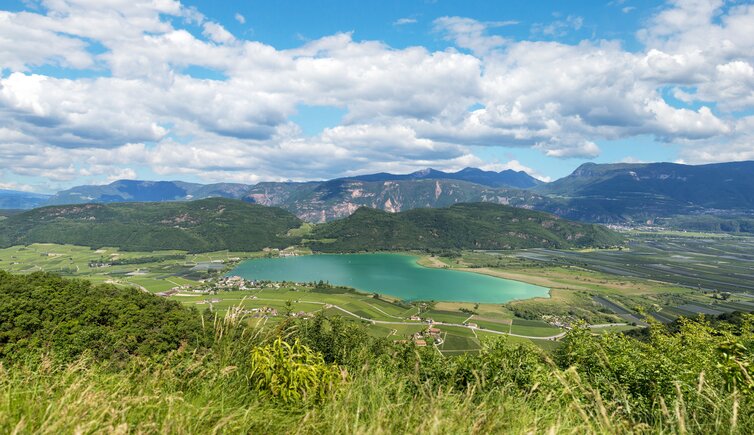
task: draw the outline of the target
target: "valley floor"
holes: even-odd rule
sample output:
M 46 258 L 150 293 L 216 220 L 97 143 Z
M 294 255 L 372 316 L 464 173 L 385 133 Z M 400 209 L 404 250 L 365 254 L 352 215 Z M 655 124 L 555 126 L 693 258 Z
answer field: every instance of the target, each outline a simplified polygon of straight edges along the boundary
M 310 316 L 318 312 L 342 316 L 367 325 L 371 334 L 401 340 L 423 340 L 445 355 L 479 350 L 485 337 L 506 334 L 514 340 L 530 341 L 544 348 L 553 348 L 565 329 L 579 321 L 594 325 L 608 325 L 593 331 L 622 330 L 645 326 L 648 318 L 667 323 L 678 317 L 754 310 L 754 288 L 746 273 L 754 260 L 748 252 L 753 239 L 729 237 L 716 240 L 713 248 L 698 233 L 687 237 L 674 234 L 633 234 L 630 249 L 566 251 L 542 250 L 487 252 L 466 251 L 455 257 L 421 256 L 418 262 L 423 266 L 477 273 L 539 285 L 550 289 L 550 298 L 527 299 L 500 304 L 482 304 L 454 302 L 407 303 L 385 296 L 379 298 L 345 289 L 318 290 L 310 283 L 268 283 L 244 290 L 212 287 L 216 278 L 243 259 L 273 255 L 278 252 L 219 252 L 194 254 L 178 251 L 124 252 L 114 248 L 93 249 L 67 245 L 38 244 L 0 249 L 0 269 L 16 272 L 47 271 L 122 286 L 133 286 L 177 300 L 186 305 L 222 313 L 233 307 L 253 313 L 258 322 L 278 322 L 288 310 L 298 316 Z M 425 337 L 430 320 L 438 332 Z M 277 315 L 262 315 L 261 310 L 275 310 Z M 718 286 L 711 290 L 708 283 L 714 283 Z M 664 254 L 674 248 L 674 255 Z

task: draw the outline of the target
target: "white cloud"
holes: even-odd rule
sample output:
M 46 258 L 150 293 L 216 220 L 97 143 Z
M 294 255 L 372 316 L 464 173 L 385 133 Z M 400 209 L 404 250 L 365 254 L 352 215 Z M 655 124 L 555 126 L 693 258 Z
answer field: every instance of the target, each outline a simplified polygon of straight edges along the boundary
M 409 18 L 405 17 L 407 18 L 400 18 L 393 22 L 393 25 L 399 26 L 417 23 L 417 19 L 413 18 Z
M 577 31 L 581 29 L 583 25 L 583 17 L 570 15 L 563 20 L 557 20 L 547 24 L 538 23 L 532 26 L 532 32 L 538 34 L 550 37 L 561 37 L 566 35 L 572 31 Z
M 23 13 L 16 14 L 0 11 L 0 63 L 0 67 L 6 68 L 17 71 L 24 71 L 31 67 L 50 63 L 72 68 L 88 68 L 94 65 L 93 57 L 86 49 L 86 43 L 81 40 L 58 33 L 51 29 L 52 20 L 35 14 Z
M 246 19 L 243 14 L 237 13 L 234 16 L 234 18 L 237 22 L 241 24 L 245 24 L 246 23 Z
M 549 157 L 568 158 L 575 157 L 582 158 L 593 158 L 599 156 L 600 152 L 599 148 L 594 142 L 588 141 L 575 142 L 573 141 L 562 142 L 556 139 L 545 143 L 539 143 L 534 147 L 541 150 Z
M 445 39 L 453 42 L 459 47 L 468 49 L 478 55 L 484 55 L 489 53 L 493 50 L 506 44 L 508 40 L 498 35 L 487 35 L 488 31 L 491 29 L 509 26 L 519 23 L 515 21 L 481 22 L 473 19 L 455 16 L 453 17 L 446 16 L 436 19 L 433 23 L 435 31 L 443 34 Z
M 541 181 L 548 182 L 552 181 L 551 177 L 540 174 L 532 168 L 522 164 L 517 160 L 514 159 L 503 163 L 495 162 L 497 163 L 487 163 L 481 162 L 473 166 L 475 166 L 483 170 L 500 172 L 506 170 L 522 171 Z
M 61 182 L 139 175 L 133 168 L 145 167 L 165 177 L 194 176 L 210 181 L 329 178 L 344 174 L 384 170 L 399 172 L 430 166 L 445 170 L 486 164 L 472 153 L 470 146 L 534 147 L 548 157 L 597 157 L 600 140 L 647 135 L 680 145 L 682 159 L 692 162 L 753 158 L 754 122 L 735 113 L 754 108 L 754 6 L 741 4 L 723 8 L 721 1 L 677 0 L 659 12 L 639 34 L 646 47 L 632 53 L 616 41 L 583 41 L 573 44 L 550 41 L 516 41 L 492 33 L 516 21 L 483 22 L 461 17 L 442 17 L 433 22 L 435 31 L 456 48 L 434 51 L 421 47 L 394 48 L 378 41 L 355 41 L 350 33 L 330 35 L 284 51 L 260 42 L 237 39 L 219 24 L 173 0 L 49 0 L 42 12 L 0 13 L 0 97 L 0 164 L 8 176 L 40 177 Z M 300 105 L 338 107 L 347 111 L 341 123 L 309 138 L 290 119 Z M 93 77 L 65 78 L 31 73 L 37 65 L 93 70 Z M 572 15 L 550 29 L 543 27 L 538 31 L 552 35 L 581 28 L 584 20 Z M 203 35 L 192 35 L 185 23 L 200 26 Z M 191 77 L 195 70 L 205 70 L 206 78 Z M 518 161 L 500 164 L 523 168 Z
M 211 22 L 205 22 L 203 25 L 203 34 L 214 42 L 224 44 L 234 42 L 236 38 L 221 25 L 217 23 Z
M 9 190 L 21 191 L 26 192 L 32 192 L 35 190 L 33 186 L 26 184 L 21 184 L 13 182 L 0 182 L 0 189 Z

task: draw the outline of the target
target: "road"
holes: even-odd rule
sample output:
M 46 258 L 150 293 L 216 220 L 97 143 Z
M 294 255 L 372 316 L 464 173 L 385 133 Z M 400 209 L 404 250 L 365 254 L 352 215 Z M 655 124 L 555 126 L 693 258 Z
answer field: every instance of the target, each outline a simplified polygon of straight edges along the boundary
M 440 325 L 456 327 L 467 328 L 472 330 L 486 332 L 500 335 L 504 335 L 535 340 L 553 340 L 558 339 L 564 336 L 566 332 L 544 337 L 540 336 L 530 336 L 498 331 L 482 328 L 472 328 L 466 325 L 460 324 L 439 322 L 435 322 L 434 325 Z M 301 302 L 319 305 L 327 305 L 344 313 L 355 318 L 374 324 L 397 325 L 419 325 L 424 324 L 421 322 L 389 321 L 379 320 L 363 317 L 356 314 L 336 305 L 328 303 L 315 301 L 299 301 Z M 262 298 L 257 298 L 253 300 L 276 302 L 285 302 L 287 300 Z M 226 300 L 235 300 L 240 301 L 244 299 L 223 299 Z

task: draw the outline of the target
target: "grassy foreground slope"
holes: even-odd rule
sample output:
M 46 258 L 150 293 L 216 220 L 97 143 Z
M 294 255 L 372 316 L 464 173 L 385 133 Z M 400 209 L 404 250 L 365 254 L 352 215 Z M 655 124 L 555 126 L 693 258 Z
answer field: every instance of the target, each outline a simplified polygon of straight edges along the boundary
M 0 318 L 0 431 L 4 433 L 402 433 L 748 433 L 754 432 L 753 325 L 751 316 L 734 317 L 725 322 L 682 321 L 667 327 L 656 324 L 637 338 L 612 332 L 596 337 L 584 328 L 574 328 L 554 353 L 503 339 L 489 339 L 479 354 L 445 358 L 430 346 L 422 349 L 369 336 L 362 325 L 336 317 L 316 316 L 311 319 L 287 319 L 273 328 L 251 327 L 239 311 L 229 310 L 223 319 L 170 305 L 152 296 L 37 273 L 23 276 L 1 275 Z M 118 315 L 101 310 L 107 303 L 90 300 L 100 292 L 124 305 Z M 140 345 L 114 346 L 119 343 L 147 343 L 141 338 L 162 330 L 147 353 Z M 120 323 L 130 325 L 127 332 L 112 336 L 111 314 Z M 156 314 L 154 306 L 169 308 L 164 314 Z
M 612 246 L 621 243 L 621 236 L 601 226 L 571 222 L 546 213 L 489 203 L 466 203 L 440 209 L 416 209 L 394 214 L 374 209 L 362 208 L 347 218 L 317 227 L 311 236 L 310 246 L 315 250 L 331 252 L 374 250 L 430 249 L 478 249 L 491 250 L 542 247 L 563 248 L 591 246 Z
M 97 248 L 105 246 L 116 246 L 123 250 L 136 251 L 146 251 L 172 249 L 199 252 L 224 250 L 249 251 L 260 250 L 266 247 L 286 247 L 291 241 L 286 235 L 289 230 L 301 226 L 301 220 L 281 209 L 245 203 L 240 201 L 220 198 L 213 198 L 188 202 L 89 204 L 45 207 L 11 216 L 0 222 L 0 247 L 38 243 L 70 244 Z

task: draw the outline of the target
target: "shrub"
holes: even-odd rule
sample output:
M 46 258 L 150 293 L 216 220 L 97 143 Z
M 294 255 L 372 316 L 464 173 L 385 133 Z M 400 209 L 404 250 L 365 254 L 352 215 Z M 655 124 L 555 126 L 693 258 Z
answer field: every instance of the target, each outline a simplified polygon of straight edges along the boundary
M 340 370 L 336 365 L 325 363 L 323 357 L 298 341 L 290 344 L 278 338 L 271 344 L 254 348 L 251 353 L 250 372 L 250 381 L 253 387 L 263 395 L 272 397 L 285 403 L 318 403 L 324 401 L 336 388 L 345 377 L 345 373 Z

